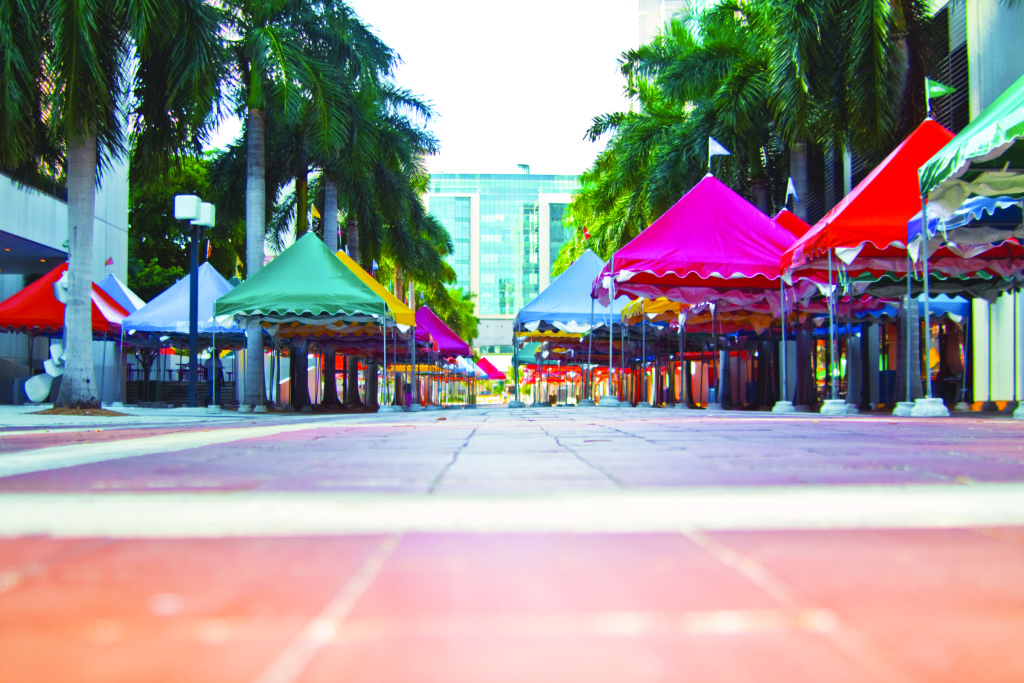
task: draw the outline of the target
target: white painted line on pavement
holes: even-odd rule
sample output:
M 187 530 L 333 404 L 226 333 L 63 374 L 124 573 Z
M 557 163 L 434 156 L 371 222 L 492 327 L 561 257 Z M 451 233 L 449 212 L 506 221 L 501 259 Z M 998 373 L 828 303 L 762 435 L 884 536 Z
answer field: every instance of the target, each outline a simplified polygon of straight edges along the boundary
M 149 437 L 50 447 L 4 454 L 0 454 L 0 477 L 56 469 L 97 462 L 192 449 L 217 444 L 326 427 L 358 426 L 351 421 L 337 422 L 317 421 L 298 424 L 280 424 L 269 426 L 251 426 L 210 430 L 186 431 Z
M 1024 483 L 969 485 L 928 484 L 901 486 L 815 486 L 665 489 L 541 495 L 439 495 L 298 493 L 168 494 L 0 494 L 0 536 L 39 534 L 67 537 L 213 537 L 412 533 L 417 532 L 670 532 L 689 529 L 728 530 L 894 528 L 954 528 L 1024 524 Z

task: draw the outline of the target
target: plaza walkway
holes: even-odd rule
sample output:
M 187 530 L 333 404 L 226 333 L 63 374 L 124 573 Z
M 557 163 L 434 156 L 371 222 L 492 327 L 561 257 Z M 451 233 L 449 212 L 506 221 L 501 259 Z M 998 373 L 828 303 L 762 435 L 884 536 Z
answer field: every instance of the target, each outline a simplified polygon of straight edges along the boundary
M 129 418 L 45 423 L 24 415 L 0 415 L 8 427 L 0 432 L 0 681 L 138 683 L 171 681 L 453 683 L 589 682 L 1022 681 L 1024 672 L 1024 424 L 965 415 L 941 420 L 726 413 L 558 408 L 520 410 L 480 409 L 389 415 L 329 416 L 284 415 L 207 417 L 186 411 L 138 412 Z

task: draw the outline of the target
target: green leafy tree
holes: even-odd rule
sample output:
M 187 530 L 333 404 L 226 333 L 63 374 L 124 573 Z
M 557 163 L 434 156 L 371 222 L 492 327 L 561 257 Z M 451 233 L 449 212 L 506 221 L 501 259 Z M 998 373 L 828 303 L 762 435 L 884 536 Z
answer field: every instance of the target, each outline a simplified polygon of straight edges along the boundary
M 129 194 L 128 285 L 145 300 L 152 299 L 190 270 L 189 229 L 186 223 L 176 220 L 173 215 L 173 197 L 179 194 L 194 194 L 204 198 L 212 198 L 208 178 L 209 159 L 203 157 L 184 157 L 177 163 L 172 164 L 157 178 L 132 184 Z M 233 276 L 238 258 L 244 258 L 244 222 L 229 211 L 219 212 L 216 227 L 205 230 L 211 253 L 208 259 L 206 242 L 199 246 L 199 263 L 209 261 L 226 279 Z

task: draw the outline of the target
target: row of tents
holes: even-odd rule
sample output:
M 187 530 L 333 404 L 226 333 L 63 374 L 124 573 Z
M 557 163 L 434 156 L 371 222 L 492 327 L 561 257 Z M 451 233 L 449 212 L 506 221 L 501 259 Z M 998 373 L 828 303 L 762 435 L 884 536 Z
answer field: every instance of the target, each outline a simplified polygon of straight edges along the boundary
M 306 234 L 244 282 L 226 280 L 207 262 L 198 267 L 198 336 L 201 348 L 213 348 L 215 353 L 246 348 L 246 323 L 259 321 L 265 349 L 280 362 L 282 352 L 294 360 L 289 377 L 291 404 L 300 409 L 309 403 L 307 356 L 310 342 L 318 346 L 316 376 L 323 377 L 323 391 L 313 390 L 323 404 L 341 404 L 336 385 L 335 354 L 343 353 L 355 379 L 345 401 L 373 407 L 408 403 L 402 389 L 408 384 L 413 402 L 427 403 L 457 396 L 472 403 L 472 383 L 479 379 L 505 379 L 504 375 L 484 360 L 474 364 L 471 347 L 426 306 L 413 311 L 370 276 L 344 252 L 332 253 L 314 234 Z M 92 287 L 92 318 L 94 339 L 117 341 L 118 357 L 124 349 L 179 350 L 189 346 L 190 275 L 185 277 L 146 304 L 113 275 Z M 25 391 L 30 400 L 41 401 L 52 395 L 62 370 L 64 309 L 53 289 L 68 268 L 65 263 L 0 304 L 0 331 L 50 338 L 50 358 L 44 362 L 44 373 L 27 381 Z M 272 388 L 280 384 L 280 369 L 269 387 L 270 401 L 280 396 Z M 362 396 L 358 379 L 359 359 L 363 367 Z M 453 382 L 467 387 L 460 393 L 452 391 Z M 143 372 L 147 390 L 151 370 Z M 111 357 L 111 363 L 121 368 L 121 360 Z M 405 371 L 404 381 L 395 368 Z
M 644 231 L 605 261 L 588 251 L 519 312 L 514 322 L 514 374 L 533 387 L 535 401 L 556 402 L 557 396 L 537 388 L 547 379 L 555 386 L 572 385 L 579 402 L 592 402 L 601 391 L 600 405 L 657 403 L 681 407 L 703 405 L 713 410 L 731 402 L 791 411 L 797 406 L 817 407 L 819 388 L 825 393 L 821 412 L 840 415 L 866 405 L 881 338 L 887 400 L 899 415 L 946 415 L 947 407 L 933 393 L 933 379 L 960 382 L 955 398 L 964 397 L 965 349 L 964 319 L 973 298 L 995 301 L 1003 292 L 1019 290 L 1024 274 L 1021 201 L 1024 191 L 1024 146 L 1015 146 L 1024 133 L 1024 77 L 956 136 L 928 118 L 812 227 L 787 209 L 769 218 L 710 173 Z M 873 342 L 866 332 L 879 323 Z

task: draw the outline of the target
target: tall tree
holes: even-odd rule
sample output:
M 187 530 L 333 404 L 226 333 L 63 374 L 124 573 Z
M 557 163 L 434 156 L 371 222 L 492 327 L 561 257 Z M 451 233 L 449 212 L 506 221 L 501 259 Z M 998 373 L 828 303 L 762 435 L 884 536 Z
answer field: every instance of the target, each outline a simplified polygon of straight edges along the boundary
M 331 64 L 309 50 L 309 36 L 318 33 L 330 6 L 323 2 L 306 2 L 302 0 L 225 0 L 228 19 L 225 33 L 228 37 L 235 98 L 245 115 L 246 167 L 246 230 L 247 276 L 255 274 L 263 266 L 267 200 L 265 144 L 267 111 L 272 109 L 283 125 L 296 117 L 304 100 L 311 102 L 316 125 L 309 131 L 313 144 L 325 147 L 338 147 L 344 127 L 343 111 L 328 104 L 344 97 Z M 251 406 L 261 403 L 264 390 L 262 329 L 257 321 L 248 323 L 247 334 L 244 404 Z
M 0 5 L 0 70 L 3 74 L 4 97 L 0 99 L 0 163 L 21 167 L 40 147 L 41 135 L 49 147 L 63 150 L 67 168 L 68 206 L 69 287 L 65 318 L 66 347 L 65 371 L 57 403 L 58 407 L 98 407 L 93 370 L 90 291 L 96 183 L 113 161 L 123 158 L 127 148 L 125 113 L 130 117 L 134 149 L 143 152 L 133 160 L 132 173 L 138 179 L 152 173 L 155 165 L 182 150 L 196 149 L 201 138 L 212 123 L 222 63 L 221 10 L 201 0 L 154 0 L 145 4 L 107 0 L 24 0 Z

